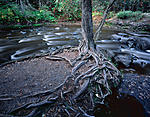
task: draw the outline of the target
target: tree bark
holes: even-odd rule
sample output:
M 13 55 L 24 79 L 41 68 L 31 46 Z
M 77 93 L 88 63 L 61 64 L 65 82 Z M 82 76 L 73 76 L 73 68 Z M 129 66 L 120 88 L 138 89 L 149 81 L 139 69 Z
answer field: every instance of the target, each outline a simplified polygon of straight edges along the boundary
M 96 46 L 93 39 L 93 28 L 92 13 L 92 4 L 91 0 L 82 0 L 82 32 L 83 38 L 85 42 L 87 47 L 89 48 L 87 49 L 95 49 L 96 47 Z

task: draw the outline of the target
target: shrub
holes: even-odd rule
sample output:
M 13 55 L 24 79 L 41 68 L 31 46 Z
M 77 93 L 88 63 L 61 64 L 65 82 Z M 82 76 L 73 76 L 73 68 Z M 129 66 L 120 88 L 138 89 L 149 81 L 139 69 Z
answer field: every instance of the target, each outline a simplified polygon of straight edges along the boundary
M 108 14 L 107 18 L 109 19 L 115 16 L 116 14 L 116 13 L 112 11 L 111 10 Z
M 24 13 L 27 21 L 28 20 L 30 22 L 36 22 L 37 23 L 43 21 L 51 21 L 51 22 L 55 20 L 55 19 L 51 11 L 44 10 L 40 10 L 34 11 L 26 10 Z
M 132 11 L 122 11 L 118 13 L 117 14 L 117 18 L 122 19 L 127 19 L 131 17 Z
M 23 11 L 21 9 L 19 5 L 17 4 L 7 4 L 5 5 L 1 5 L 0 8 L 0 24 L 24 24 L 22 25 L 29 23 L 33 23 L 31 24 L 38 23 L 45 21 L 51 21 L 49 22 L 55 21 L 55 18 L 52 12 L 47 10 L 49 9 L 45 6 L 42 6 L 44 7 L 38 10 L 33 10 L 35 11 L 28 9 L 27 9 Z
M 122 19 L 130 19 L 136 21 L 142 18 L 143 17 L 142 12 L 138 11 L 135 12 L 131 11 L 119 11 L 121 12 L 117 13 L 117 18 Z
M 96 12 L 92 12 L 92 16 L 102 16 L 104 14 L 101 12 L 94 11 Z

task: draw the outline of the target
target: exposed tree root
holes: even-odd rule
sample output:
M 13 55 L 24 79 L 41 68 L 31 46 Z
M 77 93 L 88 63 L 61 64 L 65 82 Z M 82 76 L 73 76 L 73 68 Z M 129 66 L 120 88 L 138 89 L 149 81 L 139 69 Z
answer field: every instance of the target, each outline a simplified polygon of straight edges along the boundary
M 63 83 L 62 83 L 58 86 L 53 89 L 49 90 L 42 91 L 36 92 L 32 94 L 20 97 L 22 98 L 26 98 L 38 96 L 43 96 L 50 95 L 55 92 L 61 88 L 62 88 L 62 87 L 66 82 L 70 77 L 71 79 L 71 76 L 67 76 Z
M 19 108 L 13 110 L 11 113 L 16 113 L 23 109 L 24 110 L 34 109 L 28 116 L 36 114 L 39 109 L 37 109 L 47 105 L 51 106 L 50 107 L 49 112 L 50 116 L 67 116 L 71 117 L 74 116 L 78 116 L 93 117 L 92 113 L 87 111 L 89 111 L 89 109 L 93 109 L 96 103 L 104 104 L 104 101 L 105 97 L 111 94 L 111 88 L 117 86 L 119 83 L 120 72 L 118 70 L 110 61 L 106 60 L 106 59 L 102 53 L 98 54 L 98 52 L 95 53 L 90 50 L 88 52 L 84 53 L 79 53 L 83 55 L 78 57 L 80 58 L 75 59 L 75 65 L 72 70 L 72 74 L 71 76 L 67 76 L 63 83 L 51 90 L 37 92 L 33 94 L 21 97 L 24 98 L 39 96 L 48 96 L 45 100 L 35 103 L 30 103 Z M 55 60 L 64 60 L 69 62 L 70 63 L 68 59 L 61 57 L 59 57 L 55 55 L 56 56 L 51 56 L 46 59 Z M 89 66 L 89 61 L 90 61 L 94 62 L 87 71 L 82 71 L 81 73 L 82 67 L 84 67 L 88 64 Z M 79 72 L 78 74 L 76 73 Z
M 0 95 L 0 101 L 6 101 L 14 99 L 12 98 L 16 96 L 14 95 Z
M 14 114 L 22 110 L 23 109 L 24 109 L 31 104 L 33 103 L 28 103 L 26 104 L 25 104 L 17 108 L 16 108 L 10 112 L 10 114 Z
M 83 114 L 83 116 L 88 117 L 95 117 L 90 115 L 89 115 L 80 107 L 79 108 L 80 110 Z
M 0 114 L 0 117 L 16 117 L 18 116 L 14 116 L 7 114 Z

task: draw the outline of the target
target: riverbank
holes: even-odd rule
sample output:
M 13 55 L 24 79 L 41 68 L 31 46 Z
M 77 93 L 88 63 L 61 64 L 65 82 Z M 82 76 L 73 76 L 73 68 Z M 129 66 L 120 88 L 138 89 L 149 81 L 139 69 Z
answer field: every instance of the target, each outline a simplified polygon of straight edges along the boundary
M 22 107 L 30 103 L 34 103 L 45 99 L 48 96 L 42 96 L 37 95 L 39 92 L 51 90 L 58 86 L 59 85 L 64 81 L 65 77 L 71 74 L 71 70 L 72 68 L 69 63 L 64 60 L 49 60 L 49 56 L 43 56 L 45 57 L 40 57 L 29 59 L 23 61 L 17 62 L 10 64 L 8 64 L 0 68 L 0 102 L 0 114 L 4 115 L 5 114 L 10 114 L 11 111 L 19 107 Z M 138 109 L 142 109 L 141 105 L 140 107 L 140 103 L 141 103 L 146 111 L 148 117 L 149 114 L 150 116 L 150 95 L 149 91 L 150 87 L 150 76 L 146 75 L 142 75 L 130 73 L 128 72 L 129 73 L 125 73 L 121 84 L 119 90 L 120 93 L 125 93 L 126 95 L 130 95 L 136 97 L 139 101 L 136 102 L 134 98 L 131 101 L 130 98 L 123 98 L 125 102 L 117 103 L 116 101 L 117 108 L 121 107 L 121 108 L 125 110 L 120 110 L 114 113 L 119 113 L 123 111 L 125 113 L 130 113 L 128 109 L 133 104 L 136 108 L 133 107 L 132 110 L 133 115 L 137 114 L 135 113 L 139 113 L 139 115 L 143 115 L 144 111 L 142 110 L 136 110 Z M 59 54 L 57 55 L 60 56 L 65 57 L 71 60 L 72 59 L 76 58 L 78 55 L 78 51 L 74 51 L 68 52 L 67 51 Z M 16 115 L 22 115 L 30 113 L 33 109 L 25 110 L 20 109 L 16 111 Z M 51 110 L 45 112 L 45 109 L 41 111 L 41 115 L 42 114 L 46 116 L 50 116 L 51 112 Z M 82 70 L 86 70 L 89 66 L 87 64 Z M 127 106 L 122 105 L 122 103 L 126 103 L 126 105 Z M 27 96 L 32 95 L 30 94 L 35 95 L 29 97 Z M 127 104 L 128 102 L 129 104 L 128 106 Z M 138 117 L 142 117 L 144 116 L 140 116 Z
M 145 31 L 150 32 L 150 13 L 144 13 L 141 15 L 143 15 L 142 19 L 141 19 L 137 21 L 132 20 L 128 19 L 120 19 L 116 17 L 118 16 L 116 16 L 112 18 L 107 20 L 108 23 L 113 24 L 111 25 L 115 27 L 116 25 L 117 27 L 122 29 L 126 31 L 134 31 L 132 32 L 141 31 Z
M 32 25 L 7 25 L 9 26 L 5 25 L 0 25 L 0 30 L 9 30 L 20 29 L 24 29 L 29 28 L 38 27 L 43 25 L 45 24 L 34 24 Z
M 106 29 L 110 28 L 108 29 L 110 29 L 122 31 L 134 31 L 132 32 L 141 31 L 145 31 L 150 32 L 150 13 L 143 13 L 140 15 L 144 16 L 142 18 L 138 20 L 126 19 L 121 19 L 117 18 L 117 14 L 114 14 L 114 17 L 113 17 L 106 19 L 106 23 L 105 23 L 103 28 Z M 96 15 L 94 16 L 93 17 L 93 21 L 94 27 L 97 27 L 99 24 L 102 18 L 102 16 L 100 15 Z M 64 26 L 67 25 L 81 25 L 81 22 L 79 21 L 75 22 L 71 21 L 73 22 L 67 22 L 59 21 L 59 19 L 57 24 L 64 25 Z
M 107 19 L 105 25 L 104 25 L 103 29 L 109 29 L 107 28 L 120 31 L 134 31 L 132 32 L 139 31 L 145 31 L 150 32 L 150 14 L 148 13 L 143 13 L 143 18 L 137 21 L 133 21 L 128 19 L 120 19 L 116 17 L 118 16 L 115 16 L 109 19 Z M 81 26 L 81 21 L 66 21 L 58 20 L 52 23 L 48 23 L 48 22 L 36 24 L 30 25 L 0 25 L 0 30 L 8 30 L 17 29 L 32 28 L 42 26 L 70 26 L 72 25 Z M 102 16 L 93 16 L 93 21 L 95 29 L 96 29 L 96 28 L 99 24 L 101 20 Z

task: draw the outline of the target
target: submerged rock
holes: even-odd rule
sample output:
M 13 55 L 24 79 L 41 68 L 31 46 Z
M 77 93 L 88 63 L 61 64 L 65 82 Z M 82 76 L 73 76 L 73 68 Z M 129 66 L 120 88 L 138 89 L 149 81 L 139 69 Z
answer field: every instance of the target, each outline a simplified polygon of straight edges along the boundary
M 131 66 L 135 68 L 136 70 L 136 66 L 143 68 L 147 73 L 150 73 L 148 69 L 150 69 L 150 53 L 146 50 L 150 50 L 150 35 L 147 33 L 137 33 L 129 32 L 127 33 L 120 33 L 112 35 L 112 41 L 115 40 L 119 41 L 120 43 L 120 47 L 118 47 L 119 49 L 115 51 L 111 50 L 109 50 L 113 52 L 109 52 L 107 53 L 112 53 L 114 52 L 116 54 L 110 54 L 113 55 L 115 62 L 123 64 L 126 67 L 131 67 Z
M 132 57 L 130 55 L 126 54 L 124 55 L 118 55 L 115 57 L 114 57 L 116 62 L 120 62 L 126 66 L 127 67 L 129 67 L 131 62 L 132 62 Z
M 132 40 L 133 46 L 134 48 L 138 50 L 145 50 L 143 51 L 150 49 L 150 36 L 149 38 L 147 37 L 134 37 L 133 42 Z

